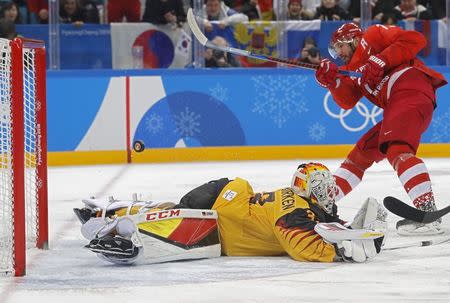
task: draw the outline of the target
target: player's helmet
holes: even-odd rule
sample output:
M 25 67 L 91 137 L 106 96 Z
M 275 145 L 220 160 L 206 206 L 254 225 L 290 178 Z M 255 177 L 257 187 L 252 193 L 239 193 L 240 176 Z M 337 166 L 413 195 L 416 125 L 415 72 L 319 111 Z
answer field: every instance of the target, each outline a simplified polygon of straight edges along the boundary
M 320 163 L 314 163 L 309 163 L 299 165 L 292 179 L 291 186 L 292 190 L 298 195 L 310 199 L 328 213 L 332 215 L 337 191 L 337 189 L 334 176 L 332 174 L 326 166 Z
M 336 53 L 335 47 L 336 43 L 352 43 L 354 38 L 356 37 L 360 37 L 364 34 L 362 30 L 359 26 L 354 23 L 346 23 L 341 26 L 332 34 L 328 48 L 330 54 L 335 60 L 337 57 L 337 51 Z

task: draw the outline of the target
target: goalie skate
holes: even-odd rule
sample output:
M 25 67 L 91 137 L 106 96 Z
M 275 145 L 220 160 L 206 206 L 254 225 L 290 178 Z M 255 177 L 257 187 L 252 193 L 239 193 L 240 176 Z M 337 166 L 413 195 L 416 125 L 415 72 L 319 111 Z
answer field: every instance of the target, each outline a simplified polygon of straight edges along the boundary
M 139 251 L 138 247 L 133 244 L 132 241 L 119 236 L 106 235 L 105 237 L 93 239 L 88 245 L 84 247 L 96 253 L 99 253 L 106 256 L 119 256 L 129 258 L 133 258 L 137 256 Z

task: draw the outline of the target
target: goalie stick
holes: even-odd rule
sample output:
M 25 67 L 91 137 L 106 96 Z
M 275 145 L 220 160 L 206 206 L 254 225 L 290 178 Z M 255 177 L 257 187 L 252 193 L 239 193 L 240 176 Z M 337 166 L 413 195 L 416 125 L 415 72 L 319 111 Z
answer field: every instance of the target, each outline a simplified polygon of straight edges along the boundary
M 192 32 L 196 38 L 202 45 L 207 47 L 213 49 L 229 53 L 236 55 L 258 59 L 264 61 L 268 61 L 285 64 L 291 66 L 299 67 L 312 70 L 316 70 L 319 68 L 319 64 L 315 64 L 300 62 L 293 60 L 278 58 L 259 54 L 249 51 L 226 46 L 226 47 L 217 45 L 208 40 L 208 39 L 203 33 L 198 25 L 193 12 L 192 8 L 189 8 L 187 15 L 187 21 L 190 28 Z M 339 73 L 346 75 L 357 77 L 361 77 L 361 74 L 356 72 L 341 70 L 339 70 Z
M 409 243 L 394 245 L 386 247 L 381 248 L 386 251 L 393 250 L 402 249 L 414 247 L 419 247 L 432 246 L 446 243 L 450 242 L 450 237 L 440 239 L 436 240 L 437 239 L 430 240 L 426 240 Z
M 423 223 L 427 224 L 435 221 L 439 219 L 450 212 L 450 205 L 440 210 L 432 211 L 428 212 L 420 210 L 408 205 L 395 197 L 388 196 L 384 198 L 383 203 L 386 208 L 393 213 L 403 218 L 411 220 L 416 222 Z

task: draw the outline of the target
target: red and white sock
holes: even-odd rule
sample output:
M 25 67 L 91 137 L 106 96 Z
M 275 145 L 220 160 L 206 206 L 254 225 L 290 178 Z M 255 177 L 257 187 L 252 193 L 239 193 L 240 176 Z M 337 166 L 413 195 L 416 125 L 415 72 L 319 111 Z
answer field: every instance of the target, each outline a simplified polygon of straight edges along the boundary
M 336 201 L 341 199 L 355 188 L 362 180 L 364 174 L 364 170 L 359 167 L 349 159 L 346 159 L 341 165 L 335 172 L 334 175 L 336 181 L 337 189 L 338 187 L 338 192 L 336 196 Z
M 411 153 L 399 154 L 392 164 L 402 184 L 416 208 L 427 211 L 435 209 L 434 196 L 428 171 L 423 161 Z

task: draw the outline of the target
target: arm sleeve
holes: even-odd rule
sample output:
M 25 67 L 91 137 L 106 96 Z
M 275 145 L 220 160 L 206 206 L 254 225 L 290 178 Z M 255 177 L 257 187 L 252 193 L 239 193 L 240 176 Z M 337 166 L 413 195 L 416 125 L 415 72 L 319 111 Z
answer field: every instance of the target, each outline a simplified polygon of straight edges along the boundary
M 333 98 L 338 105 L 343 109 L 347 110 L 353 108 L 363 95 L 358 84 L 356 79 L 353 79 L 347 76 L 343 76 L 338 79 L 338 85 L 334 88 L 330 88 L 330 93 L 332 94 Z
M 333 245 L 324 241 L 323 238 L 314 231 L 314 227 L 317 223 L 311 218 L 315 215 L 310 210 L 299 208 L 281 218 L 275 223 L 274 232 L 280 244 L 286 252 L 293 259 L 299 261 L 333 262 L 336 256 L 336 251 Z
M 416 57 L 420 50 L 424 48 L 427 42 L 425 37 L 421 33 L 414 31 L 404 30 L 398 27 L 392 26 L 375 25 L 369 28 L 364 36 L 370 46 L 371 44 L 385 60 L 389 68 L 393 68 L 401 64 L 406 63 Z

